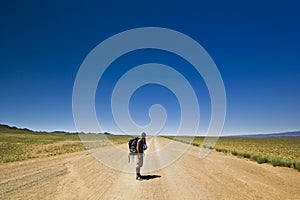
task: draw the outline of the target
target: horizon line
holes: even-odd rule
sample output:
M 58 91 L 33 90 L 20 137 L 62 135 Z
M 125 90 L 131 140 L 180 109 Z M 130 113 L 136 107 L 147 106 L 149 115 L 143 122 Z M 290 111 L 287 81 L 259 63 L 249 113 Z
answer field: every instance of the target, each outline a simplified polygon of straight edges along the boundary
M 171 136 L 178 137 L 176 136 L 182 137 L 180 136 L 193 137 L 231 137 L 259 135 L 281 134 L 300 132 L 300 128 L 299 130 L 275 131 L 273 132 L 260 133 L 262 132 L 250 133 L 244 133 L 228 134 L 230 133 L 222 134 L 218 135 L 220 136 L 215 135 L 211 135 L 211 136 L 203 134 L 190 135 L 190 134 L 183 135 L 167 134 L 169 133 L 155 135 L 147 134 L 149 136 Z M 18 127 L 14 125 L 2 124 L 0 124 L 0 126 L 5 126 L 9 128 L 22 130 L 26 130 L 34 132 L 40 132 L 53 133 L 58 132 L 74 134 L 101 134 L 120 135 L 125 135 L 132 136 L 141 135 L 139 134 L 129 134 L 131 135 L 124 133 L 113 133 L 108 131 L 100 132 L 91 132 L 77 131 L 57 130 L 51 130 L 53 131 L 47 130 L 35 130 L 25 127 Z

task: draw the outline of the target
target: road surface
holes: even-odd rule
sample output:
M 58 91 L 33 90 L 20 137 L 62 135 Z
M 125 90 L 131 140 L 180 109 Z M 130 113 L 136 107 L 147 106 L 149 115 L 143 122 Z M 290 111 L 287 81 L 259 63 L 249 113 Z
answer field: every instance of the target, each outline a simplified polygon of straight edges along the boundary
M 134 174 L 120 171 L 108 167 L 97 160 L 91 153 L 87 151 L 62 155 L 54 157 L 11 163 L 0 165 L 0 199 L 104 199 L 197 199 L 300 199 L 300 173 L 293 169 L 278 167 L 274 167 L 268 164 L 258 164 L 254 162 L 217 152 L 213 151 L 204 159 L 199 159 L 199 148 L 191 146 L 180 158 L 170 165 L 162 169 L 145 174 L 148 180 L 137 181 Z M 148 144 L 150 152 L 162 147 L 171 141 L 167 139 L 158 137 L 153 139 Z M 155 160 L 147 160 L 147 154 L 145 160 L 145 165 L 159 162 Z M 121 145 L 123 149 L 127 145 Z M 102 149 L 98 149 L 95 154 Z M 125 167 L 129 163 L 124 163 Z

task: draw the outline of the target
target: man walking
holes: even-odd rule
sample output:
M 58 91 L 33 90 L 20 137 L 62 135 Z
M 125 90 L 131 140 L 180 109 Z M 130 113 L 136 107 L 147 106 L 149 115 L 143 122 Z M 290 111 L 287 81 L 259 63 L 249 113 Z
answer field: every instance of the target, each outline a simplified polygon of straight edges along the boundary
M 143 165 L 143 161 L 144 151 L 145 150 L 147 149 L 146 140 L 146 133 L 143 132 L 141 135 L 143 137 L 139 139 L 137 143 L 136 150 L 138 156 L 136 168 L 136 179 L 138 180 L 142 180 L 142 177 L 140 173 L 140 170 Z

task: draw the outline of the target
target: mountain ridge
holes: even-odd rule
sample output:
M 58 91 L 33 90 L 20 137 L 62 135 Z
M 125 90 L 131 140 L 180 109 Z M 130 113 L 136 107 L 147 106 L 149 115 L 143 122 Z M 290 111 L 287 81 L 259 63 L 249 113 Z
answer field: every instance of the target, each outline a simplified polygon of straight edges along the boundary
M 230 135 L 225 137 L 236 137 L 255 138 L 296 138 L 300 137 L 300 130 L 298 131 L 293 131 L 278 133 L 257 134 L 252 134 L 242 135 L 244 134 L 238 135 Z M 54 131 L 50 132 L 42 131 L 34 131 L 27 128 L 19 128 L 15 126 L 12 126 L 4 124 L 0 124 L 0 131 L 7 130 L 28 131 L 26 132 L 36 132 L 55 133 L 69 133 L 71 132 L 59 131 Z M 106 132 L 103 134 L 112 134 L 110 133 L 106 133 Z
M 258 134 L 252 134 L 242 135 L 228 136 L 231 137 L 237 137 L 254 138 L 296 138 L 300 137 L 300 131 L 292 131 L 288 132 L 276 133 Z

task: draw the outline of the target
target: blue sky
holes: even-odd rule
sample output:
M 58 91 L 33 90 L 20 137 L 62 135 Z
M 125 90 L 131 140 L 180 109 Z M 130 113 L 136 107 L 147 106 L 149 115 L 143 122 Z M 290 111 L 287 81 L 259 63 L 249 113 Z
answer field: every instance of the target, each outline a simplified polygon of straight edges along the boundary
M 210 1 L 109 1 L 87 1 L 83 2 L 63 1 L 42 2 L 38 1 L 11 1 L 1 2 L 0 11 L 0 123 L 29 128 L 35 130 L 58 130 L 75 131 L 72 113 L 72 91 L 77 72 L 82 62 L 91 50 L 110 36 L 129 29 L 148 26 L 163 27 L 179 31 L 189 36 L 202 45 L 214 60 L 223 78 L 227 96 L 227 115 L 223 133 L 229 134 L 278 132 L 300 130 L 300 61 L 299 56 L 300 36 L 300 4 L 296 1 L 219 1 Z M 129 68 L 135 65 L 154 61 L 167 64 L 175 68 L 180 64 L 188 66 L 179 58 L 164 51 L 147 50 L 133 52 L 116 59 L 103 78 L 107 88 L 97 90 L 96 99 L 97 114 L 109 132 L 112 121 L 109 106 L 108 95 L 113 84 L 125 69 L 119 67 L 125 65 Z M 176 126 L 179 119 L 178 103 L 172 94 L 165 88 L 155 85 L 148 85 L 138 90 L 132 98 L 130 109 L 133 117 L 139 125 L 147 123 L 147 108 L 154 103 L 162 103 L 168 112 L 168 127 Z M 201 128 L 205 129 L 210 119 L 209 96 L 202 79 L 187 67 L 180 72 L 187 76 L 194 88 L 200 101 L 201 115 Z M 106 105 L 99 104 L 101 98 L 105 99 Z

